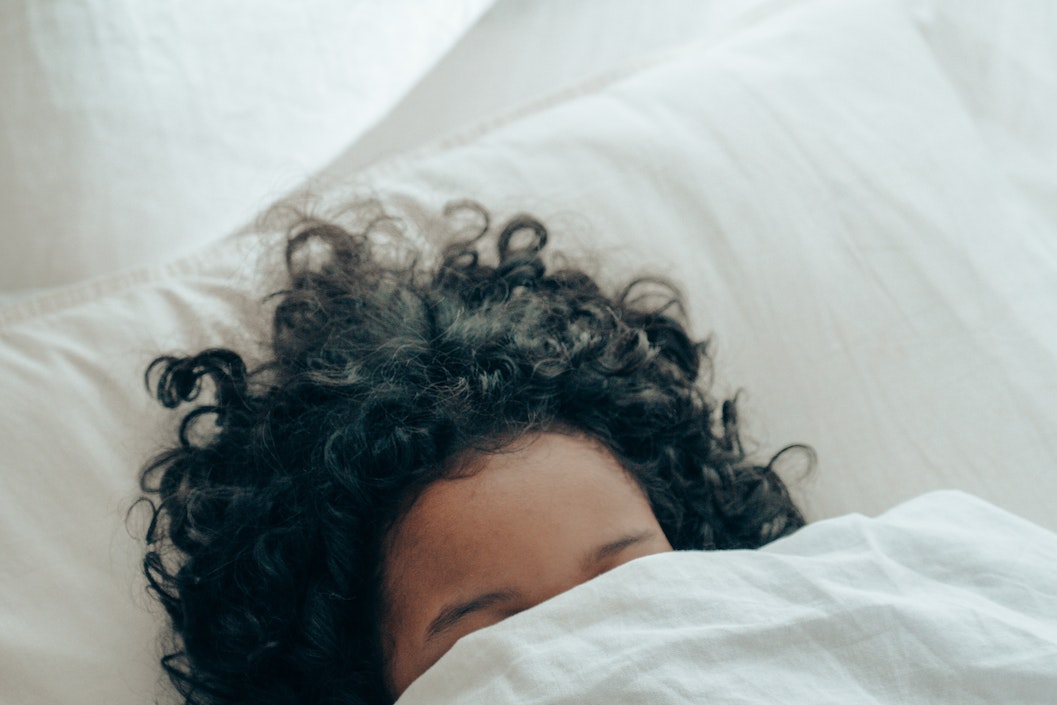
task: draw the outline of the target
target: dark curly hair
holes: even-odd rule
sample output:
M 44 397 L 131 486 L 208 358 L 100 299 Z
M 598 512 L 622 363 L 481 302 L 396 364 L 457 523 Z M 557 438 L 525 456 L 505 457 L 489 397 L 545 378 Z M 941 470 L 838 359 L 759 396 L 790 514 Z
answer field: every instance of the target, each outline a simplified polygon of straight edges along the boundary
M 149 585 L 171 618 L 172 645 L 160 662 L 187 704 L 369 704 L 393 702 L 385 684 L 379 629 L 385 540 L 402 513 L 426 486 L 451 472 L 454 461 L 467 450 L 494 451 L 529 433 L 548 430 L 583 434 L 603 444 L 641 486 L 674 549 L 756 548 L 802 527 L 804 520 L 772 466 L 750 463 L 739 439 L 735 403 L 710 398 L 708 345 L 688 335 L 678 290 L 660 279 L 637 279 L 612 296 L 580 268 L 549 270 L 542 256 L 549 235 L 538 219 L 518 215 L 498 230 L 495 265 L 485 263 L 477 245 L 494 235 L 483 208 L 462 202 L 448 210 L 469 209 L 484 221 L 477 233 L 441 248 L 434 267 L 423 266 L 421 256 L 398 263 L 371 242 L 377 221 L 356 233 L 324 220 L 305 218 L 291 231 L 285 250 L 290 285 L 276 296 L 270 360 L 251 373 L 238 353 L 218 347 L 185 357 L 159 357 L 147 371 L 148 386 L 169 409 L 196 399 L 204 388 L 210 397 L 183 416 L 176 445 L 145 466 L 140 483 L 152 510 L 144 567 Z

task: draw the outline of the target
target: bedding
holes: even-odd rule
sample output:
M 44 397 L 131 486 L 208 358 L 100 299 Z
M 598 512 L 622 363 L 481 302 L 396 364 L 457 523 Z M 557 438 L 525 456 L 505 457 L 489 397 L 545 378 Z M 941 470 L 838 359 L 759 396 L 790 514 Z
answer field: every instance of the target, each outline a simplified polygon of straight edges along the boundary
M 607 76 L 625 73 L 631 68 L 662 62 L 666 53 L 688 42 L 722 35 L 751 16 L 766 0 L 743 0 L 737 3 L 708 0 L 580 0 L 571 3 L 565 0 L 498 0 L 434 69 L 380 122 L 336 158 L 335 169 L 346 174 L 380 160 L 433 142 L 485 117 L 495 119 L 506 112 L 521 111 L 533 101 L 555 102 L 566 91 L 583 92 L 583 83 L 605 81 Z
M 0 4 L 0 84 L 5 102 L 0 114 L 0 212 L 4 213 L 3 255 L 0 259 L 0 297 L 12 298 L 26 290 L 72 283 L 137 265 L 163 263 L 229 234 L 274 198 L 298 184 L 369 130 L 424 76 L 490 5 L 492 0 L 311 0 L 295 3 L 261 0 L 250 5 L 228 2 L 133 3 L 15 0 Z
M 374 196 L 415 233 L 442 230 L 441 208 L 448 200 L 476 197 L 500 220 L 525 209 L 550 226 L 552 247 L 597 264 L 605 281 L 652 269 L 683 284 L 696 333 L 712 335 L 717 395 L 739 395 L 743 427 L 758 458 L 794 441 L 811 444 L 821 459 L 813 472 L 780 466 L 812 521 L 854 512 L 871 516 L 932 489 L 959 488 L 1048 529 L 1057 529 L 1057 327 L 1057 218 L 1053 212 L 1057 134 L 1057 15 L 1048 3 L 981 3 L 970 13 L 958 2 L 791 0 L 758 3 L 751 13 L 656 60 L 629 66 L 361 171 L 344 171 L 340 160 L 289 200 L 318 214 L 339 213 L 350 198 Z M 136 494 L 136 471 L 173 432 L 176 419 L 149 399 L 140 374 L 154 356 L 224 345 L 259 360 L 269 312 L 264 296 L 282 284 L 268 273 L 283 235 L 264 218 L 239 235 L 198 247 L 189 255 L 63 287 L 0 309 L 0 703 L 131 703 L 170 699 L 157 665 L 160 612 L 146 595 L 139 572 L 141 513 L 124 520 Z
M 677 552 L 639 558 L 500 623 L 465 636 L 402 694 L 398 705 L 465 703 L 558 705 L 568 703 L 652 704 L 723 703 L 973 705 L 1052 703 L 1057 684 L 1057 535 L 962 492 L 929 493 L 871 519 L 856 514 L 819 522 L 757 551 Z

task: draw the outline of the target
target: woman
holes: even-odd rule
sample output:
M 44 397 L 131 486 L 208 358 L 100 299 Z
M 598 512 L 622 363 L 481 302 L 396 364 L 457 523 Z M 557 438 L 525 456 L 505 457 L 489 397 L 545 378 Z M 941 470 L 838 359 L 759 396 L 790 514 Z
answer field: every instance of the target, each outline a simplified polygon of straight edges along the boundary
M 458 639 L 636 557 L 667 550 L 754 548 L 787 534 L 805 522 L 772 468 L 750 463 L 740 445 L 734 401 L 714 403 L 705 384 L 709 362 L 706 343 L 689 337 L 675 288 L 656 280 L 638 279 L 612 297 L 579 268 L 549 269 L 542 256 L 549 235 L 537 219 L 519 215 L 499 230 L 496 265 L 483 263 L 478 248 L 492 233 L 485 210 L 465 202 L 448 208 L 476 212 L 483 222 L 476 236 L 447 245 L 434 267 L 388 260 L 371 246 L 370 230 L 355 232 L 307 218 L 293 230 L 285 251 L 291 286 L 278 295 L 270 361 L 250 374 L 236 352 L 214 348 L 189 357 L 159 357 L 147 373 L 160 402 L 171 408 L 196 398 L 205 380 L 212 382 L 216 399 L 185 414 L 177 444 L 144 469 L 143 488 L 155 503 L 145 562 L 146 577 L 171 618 L 173 647 L 161 662 L 187 703 L 390 703 Z

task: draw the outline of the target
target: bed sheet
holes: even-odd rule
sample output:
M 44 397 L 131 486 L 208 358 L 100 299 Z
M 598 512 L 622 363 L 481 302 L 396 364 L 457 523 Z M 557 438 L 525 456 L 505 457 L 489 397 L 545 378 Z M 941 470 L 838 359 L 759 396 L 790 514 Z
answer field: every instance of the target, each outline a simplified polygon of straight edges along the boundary
M 820 522 L 757 551 L 675 552 L 637 559 L 497 624 L 465 636 L 404 693 L 397 705 L 468 703 L 558 705 L 581 703 L 676 705 L 701 702 L 812 705 L 867 703 L 874 705 L 990 705 L 1001 702 L 1035 705 L 1052 704 L 1057 676 L 1057 536 L 961 492 L 937 492 L 912 500 L 872 520 L 855 514 Z

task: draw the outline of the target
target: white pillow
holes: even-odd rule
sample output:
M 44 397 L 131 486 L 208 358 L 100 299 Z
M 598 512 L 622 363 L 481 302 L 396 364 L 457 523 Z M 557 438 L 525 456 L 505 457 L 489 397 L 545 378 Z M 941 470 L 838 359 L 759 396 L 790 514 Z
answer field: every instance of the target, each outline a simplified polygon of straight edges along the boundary
M 104 3 L 16 0 L 0 4 L 0 86 L 5 100 L 0 115 L 0 212 L 4 213 L 3 249 L 0 258 L 0 292 L 65 284 L 139 264 L 163 262 L 230 233 L 278 195 L 297 185 L 372 127 L 447 51 L 494 0 L 314 0 L 293 3 L 282 0 Z
M 770 0 L 651 0 L 647 4 L 639 0 L 537 0 L 533 2 L 506 0 L 496 3 L 427 76 L 386 117 L 338 158 L 341 169 L 362 168 L 380 159 L 427 143 L 489 116 L 512 110 L 523 110 L 529 100 L 554 101 L 563 89 L 582 91 L 584 81 L 603 81 L 612 73 L 626 73 L 631 64 L 657 63 L 663 53 L 688 42 L 728 34 L 753 16 L 758 6 L 767 6 Z M 529 50 L 535 37 L 546 37 L 545 50 Z
M 813 444 L 822 460 L 813 478 L 794 487 L 813 519 L 854 511 L 873 514 L 926 489 L 962 488 L 1053 529 L 1057 524 L 1052 499 L 1057 493 L 1057 328 L 1057 226 L 1028 199 L 979 124 L 1022 95 L 1054 92 L 1054 62 L 1011 73 L 1002 92 L 969 109 L 922 28 L 942 17 L 946 38 L 1008 25 L 962 25 L 953 9 L 920 19 L 893 2 L 778 2 L 726 34 L 689 47 L 671 59 L 514 120 L 490 122 L 413 156 L 316 188 L 325 207 L 369 190 L 412 223 L 430 219 L 450 198 L 475 197 L 491 208 L 497 220 L 525 209 L 551 225 L 553 248 L 595 253 L 607 280 L 654 267 L 683 282 L 699 334 L 715 333 L 719 393 L 743 388 L 742 420 L 763 455 L 793 441 Z M 122 525 L 134 495 L 137 469 L 172 432 L 175 418 L 150 401 L 140 375 L 153 355 L 224 344 L 257 355 L 253 341 L 268 330 L 261 249 L 272 252 L 276 243 L 242 236 L 210 246 L 193 257 L 98 280 L 0 309 L 0 449 L 0 678 L 3 702 L 139 703 L 150 700 L 160 679 L 154 635 L 160 621 L 139 578 L 140 543 Z M 1053 24 L 1020 22 L 1024 43 L 1054 33 Z M 962 80 L 988 73 L 988 67 L 960 65 Z M 1049 144 L 1056 120 L 1040 127 L 1039 144 Z M 1003 4 L 1004 12 L 1019 19 L 1022 4 Z M 987 134 L 1000 135 L 1004 121 L 994 120 Z

